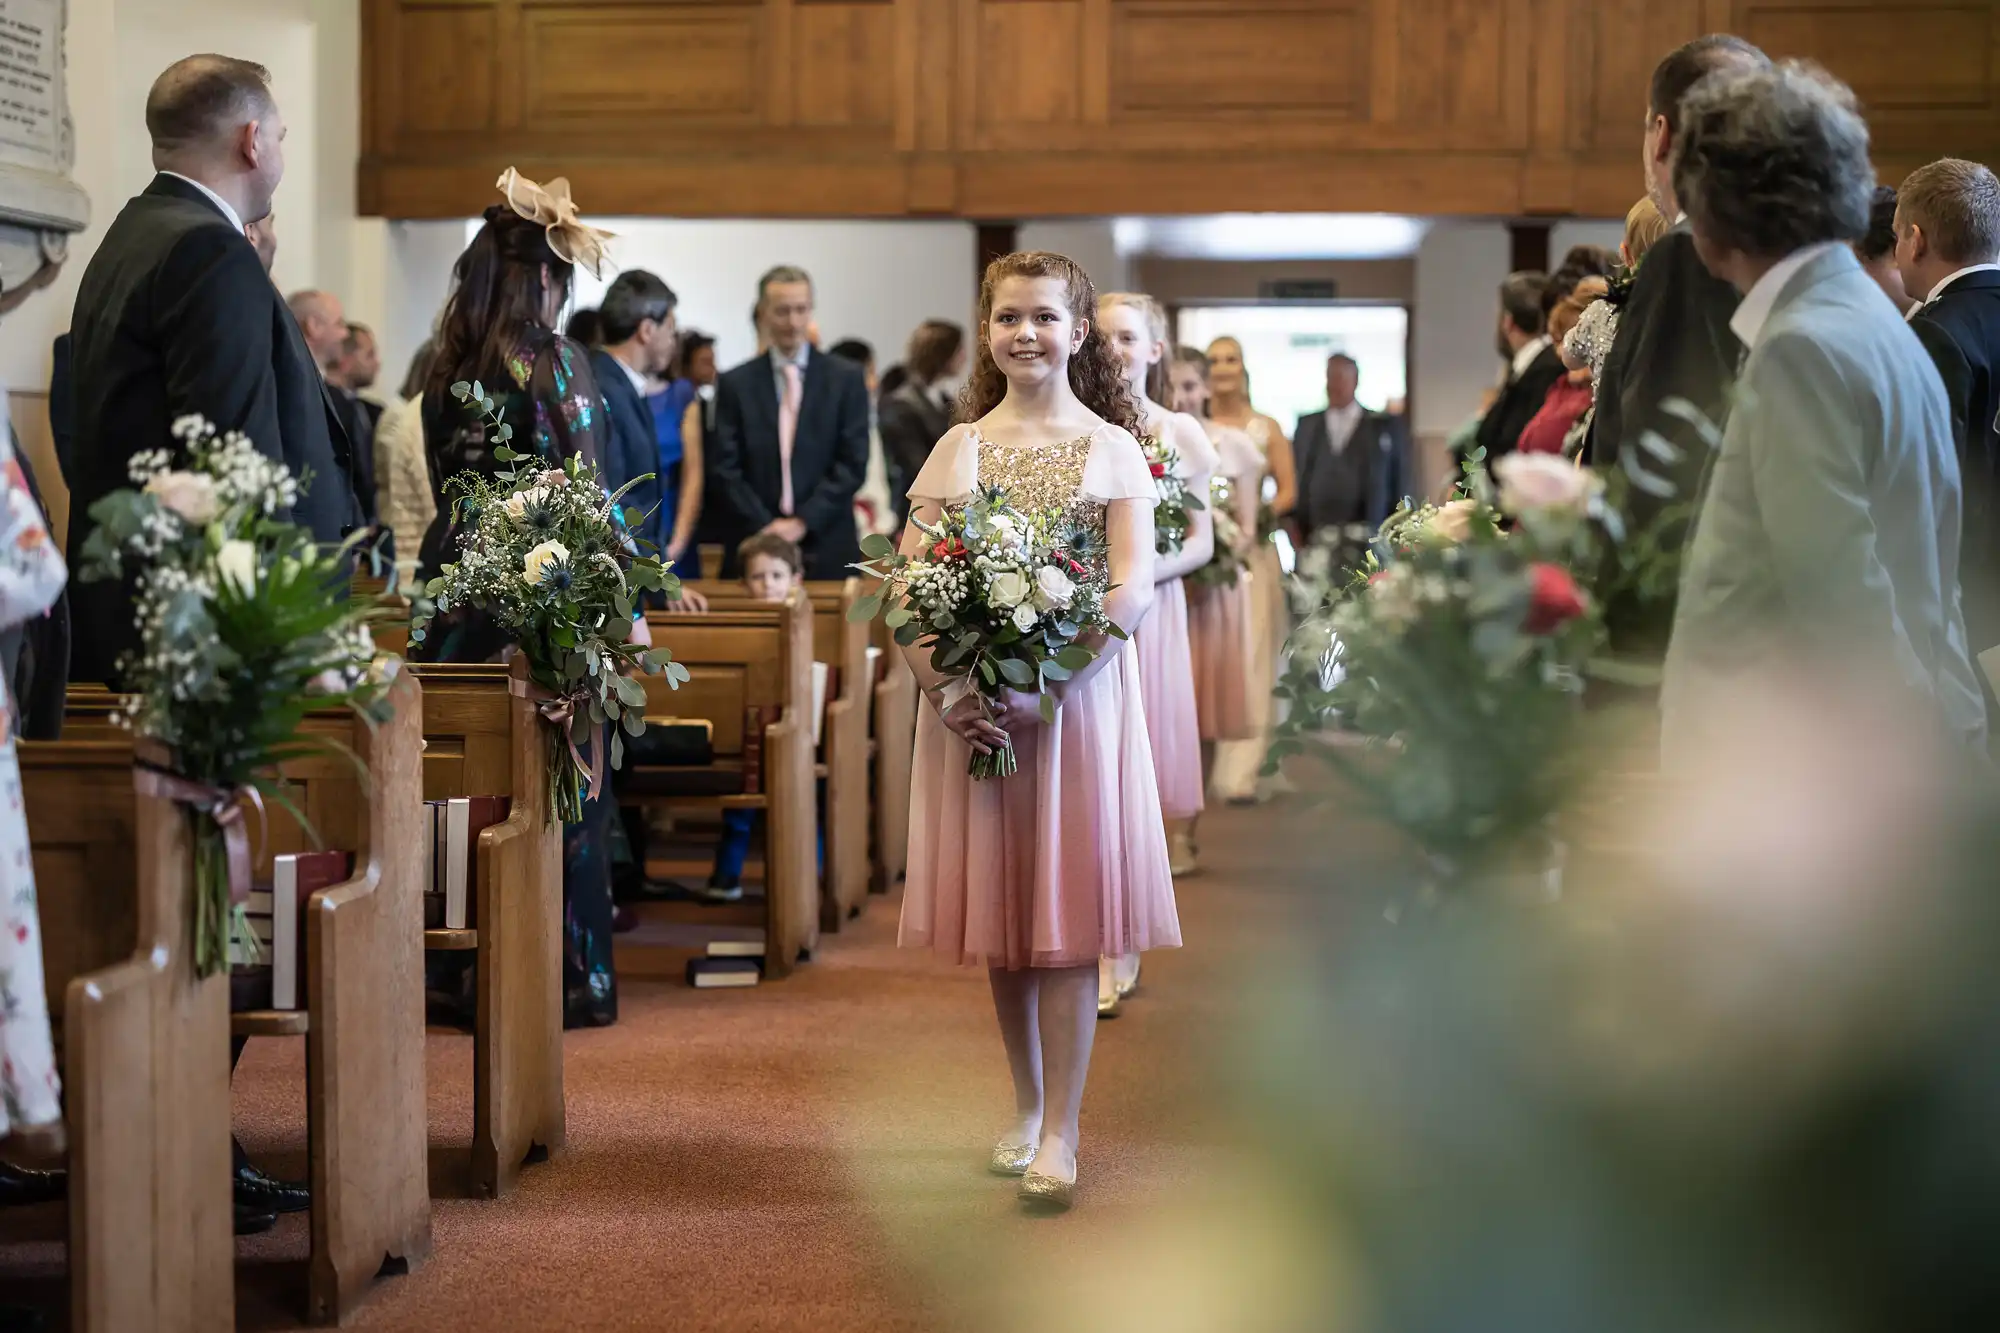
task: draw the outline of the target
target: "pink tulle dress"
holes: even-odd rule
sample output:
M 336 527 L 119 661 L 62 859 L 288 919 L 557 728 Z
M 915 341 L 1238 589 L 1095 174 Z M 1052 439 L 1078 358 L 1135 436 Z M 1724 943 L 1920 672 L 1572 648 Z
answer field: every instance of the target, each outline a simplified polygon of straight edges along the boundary
M 1255 649 L 1252 622 L 1253 573 L 1245 567 L 1233 586 L 1190 585 L 1188 589 L 1188 620 L 1199 736 L 1202 741 L 1245 740 L 1258 734 L 1252 707 L 1250 669 Z M 1213 422 L 1203 422 L 1219 458 L 1216 474 L 1230 479 L 1239 495 L 1258 495 L 1266 465 L 1262 452 L 1245 432 Z M 1244 556 L 1254 549 L 1254 532 L 1245 534 Z
M 1185 581 L 1177 578 L 1156 584 L 1153 608 L 1132 638 L 1138 662 L 1141 693 L 1156 775 L 1161 812 L 1165 819 L 1188 819 L 1202 812 L 1204 780 Z M 1193 418 L 1181 418 L 1191 429 L 1181 432 L 1180 471 L 1181 479 L 1201 478 L 1201 493 L 1195 497 L 1207 505 L 1206 478 L 1214 472 L 1218 460 Z M 1196 452 L 1189 443 L 1199 438 L 1203 452 Z
M 1137 658 L 1130 645 L 1112 640 L 1113 659 L 1062 704 L 1054 724 L 1014 730 L 1018 770 L 1006 778 L 975 781 L 967 772 L 971 749 L 944 725 L 928 699 L 921 705 L 912 775 L 909 851 L 898 944 L 932 951 L 954 962 L 1014 968 L 1096 966 L 1099 957 L 1180 945 L 1181 939 L 1147 733 L 1140 702 Z M 1156 500 L 1156 489 L 1137 441 L 1121 428 L 1106 426 L 1078 440 L 1044 446 L 1004 446 L 981 440 L 971 427 L 960 426 L 942 439 L 908 491 L 913 504 L 961 505 L 983 485 L 1000 485 L 1024 507 L 1062 506 L 1103 532 L 1107 503 L 1126 499 Z

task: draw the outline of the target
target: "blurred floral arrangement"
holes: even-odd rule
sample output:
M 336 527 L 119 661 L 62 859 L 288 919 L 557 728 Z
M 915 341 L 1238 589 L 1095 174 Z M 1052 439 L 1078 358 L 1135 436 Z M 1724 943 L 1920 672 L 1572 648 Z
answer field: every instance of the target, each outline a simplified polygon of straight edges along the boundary
M 1158 503 L 1155 510 L 1156 552 L 1161 555 L 1173 555 L 1180 551 L 1192 522 L 1191 514 L 1205 508 L 1202 499 L 1190 491 L 1180 472 L 1181 458 L 1178 450 L 1158 436 L 1146 436 L 1140 442 L 1158 491 Z
M 626 531 L 643 526 L 644 518 L 628 523 L 618 501 L 642 476 L 608 496 L 595 467 L 574 456 L 561 467 L 543 468 L 537 456 L 511 448 L 512 431 L 478 381 L 451 385 L 458 401 L 476 403 L 491 421 L 498 461 L 515 465 L 490 477 L 463 472 L 446 483 L 464 536 L 458 559 L 430 581 L 414 611 L 411 642 L 422 643 L 439 617 L 474 610 L 490 616 L 525 656 L 547 734 L 551 820 L 574 823 L 582 818 L 584 800 L 599 795 L 604 769 L 603 731 L 610 726 L 610 763 L 623 764 L 623 735 L 640 736 L 645 729 L 645 689 L 633 672 L 662 673 L 674 689 L 690 677 L 665 647 L 647 650 L 629 641 L 640 592 L 657 591 L 672 599 L 680 592 L 680 581 L 654 556 L 637 555 Z
M 1235 512 L 1235 483 L 1228 477 L 1218 474 L 1211 478 L 1208 505 L 1213 514 L 1214 552 L 1209 562 L 1189 574 L 1188 579 L 1197 585 L 1212 587 L 1235 587 L 1247 565 L 1248 544 Z
M 183 465 L 166 449 L 140 451 L 128 461 L 132 487 L 113 491 L 90 507 L 96 527 L 84 545 L 81 579 L 129 579 L 136 603 L 139 643 L 116 664 L 128 697 L 118 720 L 165 751 L 164 767 L 141 762 L 140 785 L 195 810 L 194 952 L 197 975 L 206 977 L 226 967 L 232 919 L 248 898 L 250 868 L 240 802 L 270 799 L 289 809 L 310 835 L 312 827 L 290 800 L 273 769 L 282 762 L 333 744 L 299 732 L 306 713 L 346 704 L 376 723 L 386 717 L 385 693 L 400 660 L 377 652 L 369 626 L 374 610 L 336 595 L 362 533 L 330 551 L 287 517 L 308 477 L 295 478 L 239 432 L 222 433 L 199 415 L 174 422 Z
M 1597 602 L 1587 590 L 1625 542 L 1625 526 L 1602 478 L 1553 455 L 1515 454 L 1499 459 L 1490 476 L 1480 457 L 1470 458 L 1457 496 L 1441 506 L 1408 503 L 1386 521 L 1361 559 L 1335 578 L 1293 635 L 1278 695 L 1291 705 L 1267 767 L 1311 747 L 1343 770 L 1382 816 L 1428 854 L 1447 878 L 1517 857 L 1546 859 L 1549 821 L 1582 775 L 1577 743 L 1583 685 L 1604 638 Z M 1371 742 L 1359 752 L 1310 740 L 1335 727 Z

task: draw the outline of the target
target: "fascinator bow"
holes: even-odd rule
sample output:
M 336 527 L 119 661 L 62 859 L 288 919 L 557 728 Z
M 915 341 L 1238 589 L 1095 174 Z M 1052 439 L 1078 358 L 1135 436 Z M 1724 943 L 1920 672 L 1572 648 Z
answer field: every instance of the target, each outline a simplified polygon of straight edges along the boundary
M 551 249 L 565 261 L 588 268 L 594 276 L 601 276 L 601 267 L 606 257 L 605 244 L 614 234 L 583 223 L 570 193 L 570 186 L 565 176 L 554 178 L 545 187 L 523 176 L 510 166 L 496 183 L 508 206 L 522 218 L 544 226 Z

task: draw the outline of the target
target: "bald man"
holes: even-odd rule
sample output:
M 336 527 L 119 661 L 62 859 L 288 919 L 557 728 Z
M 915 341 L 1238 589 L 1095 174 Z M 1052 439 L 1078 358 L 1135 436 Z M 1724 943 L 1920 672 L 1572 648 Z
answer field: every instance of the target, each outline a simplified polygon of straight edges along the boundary
M 175 63 L 154 82 L 145 107 L 157 176 L 113 221 L 83 275 L 72 320 L 75 430 L 68 478 L 72 494 L 68 554 L 73 569 L 93 528 L 88 508 L 106 493 L 128 484 L 127 459 L 138 449 L 176 449 L 170 423 L 187 414 L 201 414 L 224 430 L 242 430 L 260 451 L 311 479 L 291 515 L 324 543 L 338 543 L 359 521 L 348 469 L 348 443 L 313 357 L 245 231 L 245 224 L 268 217 L 283 170 L 284 125 L 262 66 L 221 56 L 200 54 Z M 117 584 L 80 583 L 73 590 L 76 627 L 71 680 L 111 682 L 118 654 L 136 639 L 130 599 Z
M 351 446 L 353 488 L 362 520 L 372 527 L 377 519 L 374 467 L 374 421 L 365 404 L 337 372 L 347 356 L 351 334 L 340 300 L 330 292 L 304 289 L 287 297 L 287 304 L 297 322 L 308 349 L 326 382 L 341 426 Z

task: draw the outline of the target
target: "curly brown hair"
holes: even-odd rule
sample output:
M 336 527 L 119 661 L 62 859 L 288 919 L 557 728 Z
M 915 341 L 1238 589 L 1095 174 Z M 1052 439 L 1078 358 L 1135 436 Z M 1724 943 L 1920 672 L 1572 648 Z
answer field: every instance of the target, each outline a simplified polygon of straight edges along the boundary
M 1139 407 L 1124 384 L 1123 369 L 1096 326 L 1097 294 L 1087 274 L 1074 260 L 1054 252 L 1015 252 L 995 259 L 985 269 L 979 295 L 977 349 L 974 369 L 956 404 L 955 420 L 962 423 L 980 420 L 1005 398 L 1007 383 L 990 350 L 988 327 L 998 283 L 1011 277 L 1060 279 L 1064 285 L 1068 312 L 1079 322 L 1087 324 L 1086 337 L 1067 365 L 1070 384 L 1079 401 L 1106 421 L 1138 435 L 1141 423 Z

